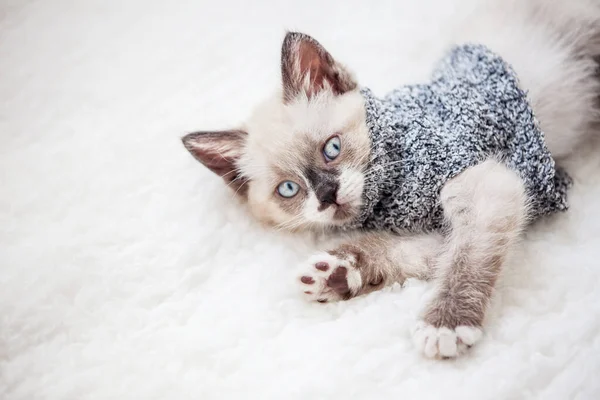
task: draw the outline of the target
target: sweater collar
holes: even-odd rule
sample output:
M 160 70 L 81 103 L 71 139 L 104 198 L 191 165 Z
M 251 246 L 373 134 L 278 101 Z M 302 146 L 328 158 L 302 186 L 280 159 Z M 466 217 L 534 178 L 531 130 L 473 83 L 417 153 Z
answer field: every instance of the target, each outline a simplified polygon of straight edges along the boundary
M 385 102 L 374 96 L 371 90 L 367 88 L 362 88 L 361 93 L 364 99 L 366 123 L 371 141 L 371 151 L 370 158 L 366 173 L 363 192 L 363 204 L 360 215 L 349 224 L 348 228 L 354 229 L 362 226 L 373 213 L 382 196 L 382 190 L 387 182 L 391 179 L 389 172 L 393 168 L 389 144 L 393 145 L 392 141 L 396 141 L 393 128 L 393 122 L 390 116 L 390 110 L 386 109 Z

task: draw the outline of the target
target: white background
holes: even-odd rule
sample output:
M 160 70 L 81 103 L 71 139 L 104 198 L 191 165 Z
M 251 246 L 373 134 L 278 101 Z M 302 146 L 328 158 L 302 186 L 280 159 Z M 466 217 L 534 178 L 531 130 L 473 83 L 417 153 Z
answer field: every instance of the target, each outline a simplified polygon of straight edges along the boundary
M 296 266 L 316 248 L 312 240 L 270 233 L 250 220 L 217 178 L 200 166 L 183 148 L 178 138 L 188 131 L 236 127 L 258 100 L 279 83 L 279 48 L 286 28 L 309 32 L 355 71 L 360 81 L 380 93 L 399 84 L 426 78 L 433 63 L 462 28 L 474 1 L 443 0 L 247 2 L 207 1 L 45 1 L 3 0 L 0 4 L 0 399 L 266 399 L 373 398 L 590 399 L 599 393 L 600 366 L 600 181 L 597 157 L 580 158 L 572 170 L 577 182 L 571 194 L 572 211 L 534 227 L 506 270 L 492 308 L 484 340 L 459 361 L 427 361 L 414 351 L 409 332 L 431 286 L 417 281 L 340 304 L 310 305 L 301 300 L 294 281 Z

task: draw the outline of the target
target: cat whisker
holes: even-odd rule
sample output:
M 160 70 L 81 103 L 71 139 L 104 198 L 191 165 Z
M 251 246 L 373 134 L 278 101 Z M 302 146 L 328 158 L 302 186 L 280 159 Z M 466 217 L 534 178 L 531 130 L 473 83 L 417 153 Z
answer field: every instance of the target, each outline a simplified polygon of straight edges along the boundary
M 301 216 L 297 216 L 292 219 L 288 221 L 279 224 L 275 226 L 275 229 L 282 231 L 280 230 L 292 231 L 301 226 L 307 224 L 305 225 L 310 226 L 310 223 L 308 223 L 301 218 Z
M 235 169 L 233 170 L 228 172 L 222 175 L 220 175 L 220 178 L 224 178 L 223 179 L 227 176 L 233 173 L 238 173 L 240 172 Z

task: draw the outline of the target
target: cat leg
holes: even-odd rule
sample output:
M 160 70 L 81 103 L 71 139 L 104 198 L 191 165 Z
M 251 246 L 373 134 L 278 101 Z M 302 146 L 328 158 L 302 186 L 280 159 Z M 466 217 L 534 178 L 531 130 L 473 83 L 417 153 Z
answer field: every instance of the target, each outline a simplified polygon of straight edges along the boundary
M 411 236 L 402 236 L 380 232 L 374 232 L 359 235 L 332 250 L 318 253 L 302 264 L 297 280 L 306 300 L 322 302 L 345 300 L 380 289 L 396 282 L 402 283 L 408 278 L 429 279 L 432 275 L 432 267 L 443 246 L 442 236 L 438 234 L 427 234 Z
M 483 320 L 498 276 L 509 250 L 516 242 L 526 222 L 527 214 L 527 201 L 522 180 L 504 165 L 491 159 L 465 171 L 447 183 L 440 194 L 445 216 L 452 229 L 447 238 L 446 248 L 438 260 L 436 271 L 438 286 L 436 296 L 426 309 L 412 336 L 418 348 L 428 357 L 455 357 L 481 338 Z

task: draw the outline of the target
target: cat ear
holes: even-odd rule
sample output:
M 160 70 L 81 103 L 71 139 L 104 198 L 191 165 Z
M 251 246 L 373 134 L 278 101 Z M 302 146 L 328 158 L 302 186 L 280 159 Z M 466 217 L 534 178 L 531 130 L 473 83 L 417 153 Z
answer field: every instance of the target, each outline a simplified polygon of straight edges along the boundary
M 338 95 L 355 89 L 357 85 L 351 73 L 333 59 L 331 55 L 313 38 L 305 34 L 294 32 L 288 32 L 283 42 L 281 57 L 281 63 L 284 98 L 286 102 L 291 100 L 302 92 L 309 98 L 322 90 L 329 90 Z
M 237 163 L 242 155 L 244 144 L 247 136 L 246 132 L 239 130 L 233 130 L 229 131 L 203 132 L 191 133 L 183 137 L 182 141 L 187 150 L 200 162 L 216 174 L 223 178 L 229 187 L 230 187 L 239 194 L 245 195 L 247 179 L 241 175 L 237 167 Z

